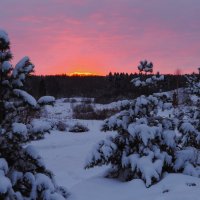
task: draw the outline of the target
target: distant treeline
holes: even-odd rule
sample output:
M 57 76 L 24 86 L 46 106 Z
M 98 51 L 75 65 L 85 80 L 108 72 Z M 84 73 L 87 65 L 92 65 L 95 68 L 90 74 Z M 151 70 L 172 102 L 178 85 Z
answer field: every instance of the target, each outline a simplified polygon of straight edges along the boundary
M 110 102 L 114 100 L 125 99 L 131 99 L 136 97 L 142 94 L 149 94 L 156 91 L 167 91 L 175 89 L 178 87 L 184 87 L 186 84 L 186 80 L 184 76 L 178 75 L 165 75 L 165 80 L 161 82 L 157 85 L 153 87 L 143 89 L 134 87 L 131 83 L 132 79 L 138 76 L 138 74 L 116 73 L 110 73 L 106 76 L 68 76 L 64 75 L 40 76 L 30 76 L 27 80 L 27 90 L 36 98 L 40 96 L 47 95 L 51 95 L 57 98 L 68 97 L 91 97 L 95 98 L 97 102 Z

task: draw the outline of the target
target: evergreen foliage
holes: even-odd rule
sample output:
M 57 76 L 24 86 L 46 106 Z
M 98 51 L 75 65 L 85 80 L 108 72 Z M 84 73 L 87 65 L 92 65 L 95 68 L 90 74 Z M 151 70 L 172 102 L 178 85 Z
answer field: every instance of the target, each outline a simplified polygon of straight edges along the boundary
M 156 75 L 147 75 L 148 73 L 151 74 L 153 71 L 153 63 L 145 60 L 143 61 L 141 61 L 139 66 L 138 67 L 139 72 L 139 76 L 131 80 L 131 81 L 135 87 L 148 87 L 152 86 L 155 87 L 158 82 L 163 81 L 164 81 L 164 76 L 159 74 L 159 72 L 158 71 Z M 144 73 L 146 74 L 143 74 Z
M 105 139 L 99 142 L 94 148 L 88 157 L 86 163 L 85 168 L 91 168 L 97 166 L 110 165 L 111 167 L 108 177 L 116 177 L 123 180 L 131 180 L 137 178 L 143 179 L 147 187 L 151 186 L 152 184 L 161 180 L 165 173 L 173 173 L 177 172 L 199 177 L 200 177 L 200 125 L 199 121 L 200 117 L 199 105 L 192 103 L 192 105 L 183 104 L 178 107 L 173 108 L 173 92 L 169 92 L 165 93 L 157 93 L 147 96 L 142 95 L 134 100 L 130 108 L 122 111 L 111 117 L 105 121 L 102 127 L 103 131 L 113 130 L 118 132 L 115 135 L 109 136 Z
M 195 94 L 199 96 L 200 96 L 200 74 L 198 74 L 192 73 L 194 74 L 185 76 L 187 80 L 188 92 L 191 94 Z
M 0 199 L 10 200 L 11 199 L 21 200 L 26 199 L 35 200 L 66 199 L 68 195 L 67 191 L 63 188 L 56 185 L 52 173 L 46 169 L 44 162 L 36 150 L 31 146 L 24 147 L 23 143 L 27 140 L 34 130 L 31 125 L 29 115 L 40 107 L 35 98 L 25 91 L 23 89 L 26 77 L 34 70 L 34 66 L 28 57 L 25 57 L 18 62 L 14 68 L 10 63 L 12 56 L 10 49 L 10 42 L 7 33 L 0 29 L 0 109 L 1 113 L 0 118 Z
M 137 97 L 144 93 L 143 89 L 145 89 L 145 94 L 147 95 L 151 94 L 159 89 L 163 91 L 167 91 L 176 89 L 177 87 L 175 83 L 178 77 L 177 75 L 165 75 L 164 81 L 159 81 L 157 85 L 153 85 L 147 89 L 144 87 L 136 87 L 130 83 L 133 78 L 138 78 L 138 74 L 116 73 L 111 73 L 106 76 L 98 76 L 78 77 L 63 75 L 41 76 L 34 76 L 32 75 L 27 78 L 25 87 L 28 92 L 36 98 L 40 97 L 42 93 L 40 95 L 40 86 L 42 78 L 45 82 L 46 90 L 46 95 L 56 96 L 56 98 L 75 97 L 86 97 L 95 98 L 95 103 L 109 103 L 120 100 L 125 99 L 132 99 Z M 180 74 L 179 79 L 179 87 L 186 87 L 186 80 L 184 76 Z M 143 74 L 144 78 L 151 77 L 152 74 L 147 75 Z

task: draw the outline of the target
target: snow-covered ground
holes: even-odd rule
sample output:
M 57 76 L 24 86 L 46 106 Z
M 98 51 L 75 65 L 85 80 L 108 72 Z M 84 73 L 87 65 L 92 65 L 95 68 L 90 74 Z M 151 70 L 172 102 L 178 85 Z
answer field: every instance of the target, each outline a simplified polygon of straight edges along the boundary
M 46 117 L 47 115 L 49 119 L 58 120 L 67 120 L 71 118 L 72 118 L 73 112 L 72 106 L 79 104 L 83 104 L 84 98 L 72 98 L 77 102 L 71 102 L 70 99 L 61 98 L 63 99 L 57 99 L 53 107 L 51 106 L 46 106 L 46 111 L 43 116 Z M 114 102 L 107 104 L 97 104 L 93 103 L 93 99 L 89 99 L 91 100 L 91 105 L 92 105 L 94 109 L 99 110 L 109 109 L 112 110 L 112 109 L 119 110 L 120 112 L 120 108 L 130 103 L 130 101 L 126 100 L 125 100 Z
M 57 183 L 68 188 L 71 194 L 69 200 L 130 200 L 134 199 L 147 200 L 200 200 L 200 179 L 188 176 L 177 174 L 168 175 L 159 183 L 147 189 L 141 180 L 135 180 L 128 182 L 121 182 L 117 180 L 104 178 L 103 174 L 107 171 L 107 167 L 96 168 L 88 170 L 84 170 L 84 163 L 88 153 L 98 141 L 106 137 L 107 134 L 113 134 L 111 133 L 104 133 L 99 131 L 99 127 L 102 121 L 81 121 L 90 128 L 90 131 L 86 133 L 75 133 L 52 131 L 50 135 L 46 135 L 45 139 L 43 140 L 32 142 L 32 145 L 36 147 L 44 159 L 48 168 L 54 172 Z
M 200 179 L 194 177 L 178 174 L 169 174 L 159 183 L 148 188 L 146 188 L 142 180 L 135 180 L 128 182 L 121 182 L 115 179 L 109 179 L 104 177 L 105 172 L 107 171 L 109 167 L 100 167 L 88 170 L 84 170 L 85 159 L 95 144 L 108 135 L 116 133 L 112 132 L 101 132 L 100 128 L 102 121 L 92 120 L 73 120 L 71 119 L 70 103 L 64 103 L 61 100 L 56 102 L 55 108 L 48 107 L 48 116 L 51 118 L 59 117 L 56 119 L 64 119 L 71 123 L 78 121 L 87 126 L 91 131 L 84 133 L 71 133 L 67 132 L 51 131 L 51 134 L 45 136 L 45 139 L 32 142 L 31 144 L 36 147 L 42 156 L 48 168 L 55 174 L 55 178 L 58 184 L 67 187 L 71 194 L 68 200 L 148 200 L 200 200 Z
M 140 180 L 135 180 L 128 182 L 123 183 L 116 180 L 101 178 L 96 177 L 85 180 L 71 188 L 72 196 L 71 194 L 70 200 L 130 200 L 135 200 L 133 199 L 142 200 L 200 200 L 200 180 L 197 178 L 187 176 L 178 174 L 170 174 L 159 183 L 155 185 L 148 189 L 145 187 L 144 183 Z
M 89 132 L 81 133 L 74 133 L 66 132 L 52 131 L 51 134 L 47 134 L 43 140 L 35 141 L 31 143 L 33 144 L 40 153 L 44 160 L 48 168 L 54 172 L 56 176 L 56 179 L 59 184 L 70 188 L 78 183 L 79 183 L 86 179 L 97 175 L 105 170 L 105 167 L 97 169 L 88 170 L 84 170 L 84 165 L 87 154 L 91 151 L 93 145 L 97 143 L 101 139 L 105 138 L 108 133 L 104 133 L 99 131 L 101 121 L 85 121 L 81 120 L 81 123 L 88 126 L 91 130 Z

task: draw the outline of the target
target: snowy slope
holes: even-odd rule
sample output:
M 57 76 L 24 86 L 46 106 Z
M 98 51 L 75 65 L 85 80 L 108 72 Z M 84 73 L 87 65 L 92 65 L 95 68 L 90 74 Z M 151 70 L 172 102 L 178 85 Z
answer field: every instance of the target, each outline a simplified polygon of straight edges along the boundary
M 197 178 L 182 175 L 178 174 L 170 174 L 159 183 L 147 189 L 144 184 L 141 180 L 135 180 L 128 182 L 123 183 L 116 180 L 101 178 L 93 178 L 84 181 L 71 188 L 71 194 L 70 200 L 130 200 L 188 200 L 200 200 L 200 180 Z
M 107 133 L 103 133 L 99 131 L 102 121 L 85 121 L 81 120 L 81 123 L 84 124 L 90 128 L 90 131 L 85 133 L 74 133 L 66 132 L 52 131 L 50 135 L 46 135 L 44 140 L 36 141 L 30 143 L 35 146 L 39 151 L 44 159 L 47 166 L 50 169 L 55 173 L 57 181 L 60 185 L 63 185 L 69 188 L 82 181 L 88 178 L 98 174 L 104 171 L 105 167 L 97 169 L 88 170 L 84 170 L 85 159 L 87 155 L 92 148 L 94 144 L 95 144 L 100 140 L 106 137 Z M 75 121 L 80 121 L 79 119 Z M 72 123 L 74 120 L 71 120 Z
M 83 168 L 86 156 L 95 144 L 100 140 L 106 137 L 107 134 L 114 134 L 112 133 L 103 133 L 98 130 L 102 122 L 100 121 L 86 121 L 78 120 L 90 128 L 90 131 L 86 133 L 74 133 L 54 131 L 49 135 L 46 135 L 45 140 L 36 141 L 31 143 L 39 150 L 48 168 L 54 172 L 57 182 L 62 185 L 68 188 L 71 193 L 69 200 L 134 200 L 132 199 L 141 200 L 200 200 L 200 179 L 180 174 L 172 174 L 168 175 L 159 183 L 147 189 L 141 180 L 135 180 L 123 183 L 117 180 L 104 178 L 103 175 L 106 171 L 108 167 L 95 168 L 90 170 L 84 170 Z

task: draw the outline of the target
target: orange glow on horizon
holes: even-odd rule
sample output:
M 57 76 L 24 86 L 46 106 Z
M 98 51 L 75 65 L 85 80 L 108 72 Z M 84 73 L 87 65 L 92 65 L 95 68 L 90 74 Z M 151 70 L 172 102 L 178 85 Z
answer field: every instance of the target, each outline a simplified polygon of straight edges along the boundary
M 95 74 L 90 72 L 73 72 L 68 75 L 73 76 L 101 76 L 99 74 Z

